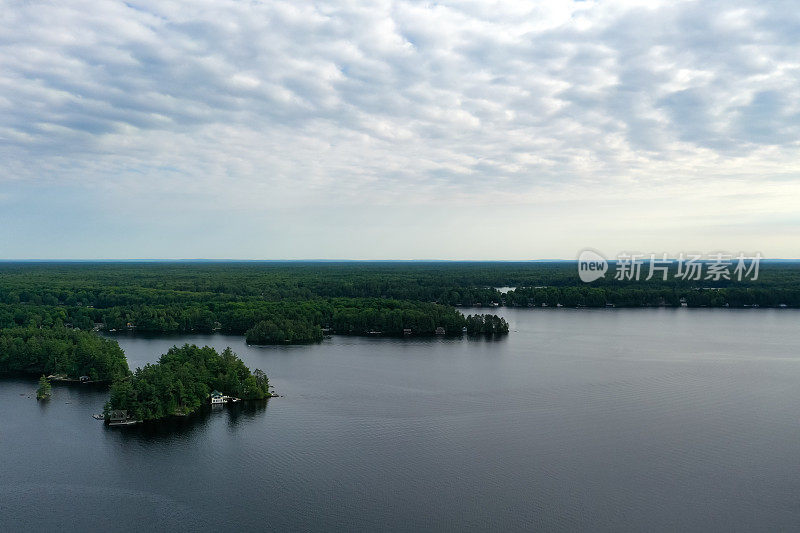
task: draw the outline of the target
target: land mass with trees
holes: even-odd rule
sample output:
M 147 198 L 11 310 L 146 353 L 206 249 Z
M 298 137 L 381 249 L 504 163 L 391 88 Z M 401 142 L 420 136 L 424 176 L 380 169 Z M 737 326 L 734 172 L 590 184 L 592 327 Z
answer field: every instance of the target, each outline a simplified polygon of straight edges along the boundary
M 50 328 L 24 327 L 3 328 L 0 332 L 0 373 L 7 373 L 55 376 L 76 380 L 83 376 L 92 381 L 111 381 L 125 377 L 130 371 L 123 351 L 116 341 L 110 340 L 89 332 L 59 326 Z
M 98 335 L 97 331 L 166 333 L 215 331 L 245 335 L 249 344 L 297 344 L 319 342 L 326 334 L 404 336 L 461 335 L 494 337 L 509 334 L 508 322 L 494 314 L 478 313 L 465 316 L 458 308 L 541 307 L 800 307 L 800 262 L 763 262 L 758 279 L 738 281 L 727 279 L 678 279 L 672 265 L 668 279 L 629 281 L 605 278 L 589 283 L 580 282 L 575 262 L 483 263 L 435 262 L 167 262 L 101 262 L 0 262 L 0 373 L 17 373 L 111 382 L 111 395 L 105 411 L 123 411 L 142 421 L 195 412 L 213 389 L 244 400 L 269 397 L 269 381 L 260 370 L 252 372 L 228 349 L 220 354 L 208 347 L 186 346 L 171 349 L 159 362 L 130 372 L 124 354 L 115 341 Z M 49 394 L 49 381 L 40 382 L 41 398 Z
M 191 414 L 207 404 L 211 391 L 217 391 L 227 396 L 243 400 L 262 400 L 271 396 L 269 381 L 265 373 L 257 369 L 252 372 L 228 347 L 220 354 L 213 348 L 186 344 L 181 347 L 173 347 L 154 364 L 148 364 L 136 370 L 132 375 L 114 382 L 110 388 L 110 397 L 103 411 L 107 419 L 114 410 L 125 411 L 130 419 L 146 421 L 162 419 L 170 416 Z
M 325 333 L 344 335 L 427 336 L 443 333 L 447 335 L 504 335 L 508 328 L 475 328 L 455 306 L 470 303 L 496 307 L 502 299 L 498 290 L 478 284 L 483 278 L 475 272 L 421 270 L 412 264 L 403 269 L 392 264 L 369 268 L 364 264 L 286 263 L 0 263 L 0 327 L 64 327 L 113 332 L 130 331 L 159 333 L 219 331 L 225 333 L 247 335 L 248 340 L 258 344 L 289 344 L 318 342 Z
M 503 335 L 507 328 L 482 328 L 459 311 L 463 307 L 599 307 L 800 307 L 800 263 L 763 261 L 757 280 L 703 279 L 692 280 L 675 278 L 674 265 L 667 279 L 617 280 L 610 276 L 591 283 L 580 282 L 575 262 L 479 263 L 441 262 L 108 262 L 104 263 L 48 262 L 0 263 L 0 328 L 76 328 L 81 330 L 130 331 L 160 333 L 217 331 L 245 335 L 254 344 L 287 344 L 318 342 L 325 333 L 344 335 L 426 336 L 443 332 L 447 335 L 487 335 Z

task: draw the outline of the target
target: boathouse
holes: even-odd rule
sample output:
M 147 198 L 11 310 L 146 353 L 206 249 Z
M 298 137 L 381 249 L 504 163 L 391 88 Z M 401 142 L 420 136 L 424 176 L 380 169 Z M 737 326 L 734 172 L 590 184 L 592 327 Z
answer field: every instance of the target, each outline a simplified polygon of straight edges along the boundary
M 128 420 L 128 414 L 127 410 L 112 410 L 109 414 L 108 421 L 110 425 L 116 425 L 125 424 Z

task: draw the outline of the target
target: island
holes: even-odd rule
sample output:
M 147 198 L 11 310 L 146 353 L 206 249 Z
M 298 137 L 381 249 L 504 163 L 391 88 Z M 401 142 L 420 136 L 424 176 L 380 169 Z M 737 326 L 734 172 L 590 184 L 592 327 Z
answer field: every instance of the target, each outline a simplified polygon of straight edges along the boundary
M 110 389 L 110 397 L 104 408 L 105 422 L 116 425 L 134 422 L 160 420 L 173 416 L 185 416 L 196 412 L 202 407 L 211 403 L 211 392 L 217 392 L 221 396 L 244 400 L 263 400 L 272 396 L 268 379 L 265 373 L 258 369 L 252 371 L 228 348 L 219 353 L 213 348 L 186 344 L 180 347 L 174 347 L 160 357 L 158 363 L 145 365 L 130 375 L 112 382 Z
M 324 335 L 321 327 L 301 319 L 279 319 L 259 321 L 251 328 L 246 331 L 245 335 L 247 344 L 252 345 L 295 344 L 308 344 L 322 341 Z
M 36 395 L 37 400 L 45 400 L 51 398 L 51 385 L 49 381 L 46 376 L 42 375 L 39 381 L 39 384 Z

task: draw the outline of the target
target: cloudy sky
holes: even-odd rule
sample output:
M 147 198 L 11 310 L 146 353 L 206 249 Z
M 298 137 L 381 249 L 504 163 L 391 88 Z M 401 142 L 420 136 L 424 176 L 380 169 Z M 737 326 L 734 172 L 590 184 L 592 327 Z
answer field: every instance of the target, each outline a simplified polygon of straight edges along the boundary
M 769 257 L 800 258 L 800 13 L 795 2 L 535 2 L 165 1 L 0 1 L 0 258 L 378 258 L 509 259 L 574 258 L 584 246 L 607 252 L 758 251 Z

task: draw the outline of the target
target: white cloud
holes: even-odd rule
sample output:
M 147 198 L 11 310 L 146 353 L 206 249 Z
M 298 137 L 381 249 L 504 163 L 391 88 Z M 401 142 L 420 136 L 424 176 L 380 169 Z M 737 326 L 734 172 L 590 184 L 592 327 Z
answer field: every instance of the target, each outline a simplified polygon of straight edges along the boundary
M 110 198 L 183 193 L 198 205 L 250 209 L 335 201 L 345 205 L 528 203 L 535 205 L 583 191 L 574 208 L 591 207 L 593 198 L 614 195 L 644 201 L 649 190 L 658 190 L 661 203 L 680 201 L 702 184 L 708 197 L 726 204 L 715 212 L 742 208 L 744 200 L 723 196 L 729 188 L 762 188 L 771 195 L 765 201 L 787 215 L 794 209 L 781 200 L 795 193 L 800 170 L 800 60 L 797 55 L 800 16 L 792 3 L 729 2 L 419 2 L 169 1 L 73 2 L 2 2 L 0 22 L 0 157 L 4 162 L 0 181 L 102 189 Z

